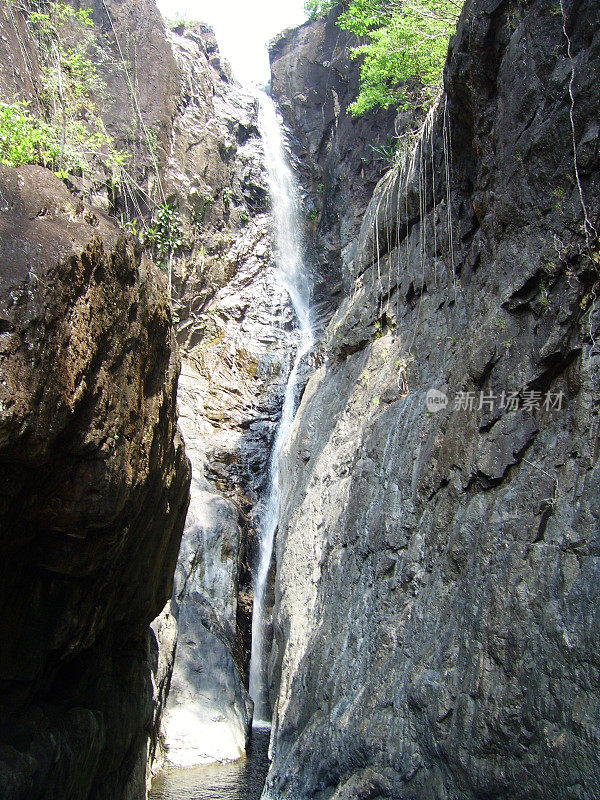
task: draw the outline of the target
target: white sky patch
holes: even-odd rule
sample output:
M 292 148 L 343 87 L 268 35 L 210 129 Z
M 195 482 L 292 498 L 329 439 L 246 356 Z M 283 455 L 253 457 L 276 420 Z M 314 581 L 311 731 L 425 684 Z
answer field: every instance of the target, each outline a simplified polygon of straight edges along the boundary
M 172 19 L 182 16 L 187 19 L 206 23 L 214 28 L 219 43 L 221 54 L 231 63 L 235 76 L 242 83 L 254 82 L 264 84 L 269 80 L 269 67 L 267 51 L 267 44 L 275 35 L 287 28 L 296 26 L 305 21 L 304 0 L 227 0 L 157 0 L 158 7 L 165 18 Z

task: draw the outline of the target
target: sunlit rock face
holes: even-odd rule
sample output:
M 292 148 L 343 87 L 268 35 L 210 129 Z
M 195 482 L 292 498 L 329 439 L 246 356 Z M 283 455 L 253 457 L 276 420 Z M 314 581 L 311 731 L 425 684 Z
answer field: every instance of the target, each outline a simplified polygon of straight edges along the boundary
M 430 800 L 585 798 L 600 795 L 597 741 L 600 575 L 598 570 L 599 498 L 598 428 L 600 388 L 599 271 L 600 187 L 597 91 L 600 74 L 600 8 L 593 1 L 560 4 L 468 1 L 451 48 L 445 75 L 446 93 L 427 123 L 413 156 L 379 183 L 346 274 L 350 290 L 328 329 L 326 360 L 305 388 L 283 477 L 285 500 L 277 542 L 274 678 L 279 687 L 266 798 L 426 798 Z M 432 388 L 449 396 L 447 407 L 426 403 Z M 516 392 L 517 404 L 509 405 L 502 393 Z M 563 22 L 571 42 L 571 62 Z
M 252 707 L 242 681 L 243 670 L 240 641 L 235 638 L 243 522 L 239 509 L 230 501 L 216 492 L 204 476 L 206 444 L 196 429 L 200 419 L 193 402 L 202 396 L 202 384 L 197 373 L 188 370 L 183 374 L 179 394 L 179 407 L 193 468 L 190 506 L 176 572 L 172 609 L 177 618 L 179 638 L 166 715 L 163 722 L 166 756 L 170 763 L 185 767 L 215 761 L 233 761 L 245 753 L 252 715 Z
M 6 800 L 139 797 L 145 790 L 145 764 L 155 727 L 151 671 L 157 667 L 155 639 L 148 626 L 169 597 L 188 501 L 190 471 L 176 424 L 177 353 L 165 278 L 103 214 L 74 197 L 54 175 L 39 167 L 0 170 L 0 320 L 0 456 L 2 480 L 0 503 L 0 599 L 2 626 L 0 657 L 0 795 Z
M 256 542 L 255 527 L 265 486 L 269 453 L 280 413 L 282 396 L 296 343 L 293 327 L 293 313 L 273 262 L 271 221 L 263 152 L 257 125 L 257 98 L 230 80 L 227 65 L 220 60 L 213 32 L 204 26 L 177 27 L 169 36 L 181 75 L 181 95 L 173 125 L 173 139 L 165 189 L 178 205 L 184 230 L 184 245 L 173 264 L 174 308 L 183 366 L 178 398 L 182 428 L 193 471 L 191 502 L 176 576 L 172 607 L 179 624 L 179 639 L 168 707 L 163 727 L 167 761 L 182 765 L 239 758 L 245 751 L 253 711 L 246 690 L 252 604 L 250 569 Z

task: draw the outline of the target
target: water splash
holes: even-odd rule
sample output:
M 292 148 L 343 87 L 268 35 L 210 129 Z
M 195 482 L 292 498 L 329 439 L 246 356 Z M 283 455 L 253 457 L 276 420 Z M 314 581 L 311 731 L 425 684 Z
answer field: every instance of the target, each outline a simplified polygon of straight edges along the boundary
M 260 109 L 259 124 L 265 155 L 275 228 L 276 260 L 282 282 L 289 295 L 298 323 L 300 341 L 286 387 L 281 417 L 271 454 L 266 502 L 260 519 L 259 536 L 260 544 L 258 565 L 254 578 L 254 601 L 252 625 L 252 643 L 249 682 L 249 691 L 255 705 L 254 724 L 259 727 L 269 721 L 270 715 L 266 675 L 265 628 L 265 603 L 267 584 L 279 514 L 279 494 L 280 454 L 289 434 L 295 414 L 299 390 L 299 369 L 302 359 L 315 343 L 310 311 L 310 293 L 303 262 L 302 231 L 300 220 L 297 182 L 287 160 L 283 131 L 273 101 L 265 93 L 259 93 Z

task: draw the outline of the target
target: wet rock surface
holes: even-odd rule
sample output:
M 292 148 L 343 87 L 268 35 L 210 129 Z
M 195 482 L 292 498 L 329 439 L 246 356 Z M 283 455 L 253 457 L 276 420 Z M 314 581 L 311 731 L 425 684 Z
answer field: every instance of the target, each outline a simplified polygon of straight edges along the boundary
M 564 798 L 581 800 L 598 795 L 597 717 L 599 712 L 598 561 L 598 403 L 599 393 L 598 308 L 600 189 L 598 178 L 597 87 L 600 76 L 600 17 L 594 2 L 564 3 L 573 59 L 569 60 L 561 12 L 544 1 L 491 3 L 468 2 L 450 49 L 443 96 L 411 158 L 381 181 L 370 204 L 347 276 L 351 288 L 329 327 L 327 359 L 308 383 L 296 421 L 284 481 L 285 504 L 278 535 L 273 680 L 279 689 L 266 798 L 426 798 L 433 800 Z M 450 398 L 441 411 L 427 410 L 427 393 L 434 388 Z M 518 403 L 511 406 L 501 392 L 514 392 Z
M 0 793 L 3 798 L 122 798 L 143 794 L 146 754 L 153 723 L 152 670 L 158 665 L 147 626 L 168 600 L 188 501 L 189 467 L 176 426 L 177 356 L 165 280 L 158 270 L 100 212 L 79 202 L 50 172 L 38 167 L 0 168 L 0 306 L 1 310 L 0 359 L 1 563 L 0 738 Z
M 290 143 L 303 193 L 303 204 L 306 217 L 307 260 L 311 270 L 315 320 L 321 324 L 327 323 L 341 300 L 345 269 L 354 252 L 362 218 L 378 181 L 388 169 L 389 160 L 384 153 L 393 149 L 396 130 L 396 111 L 370 113 L 354 120 L 346 110 L 358 93 L 359 64 L 349 58 L 349 48 L 355 44 L 355 37 L 337 27 L 338 8 L 326 18 L 309 21 L 298 28 L 286 31 L 271 44 L 270 57 L 272 74 L 271 89 L 290 134 Z
M 296 339 L 292 332 L 293 314 L 273 262 L 271 221 L 256 97 L 232 81 L 226 64 L 220 59 L 214 34 L 204 25 L 176 27 L 170 37 L 181 74 L 181 92 L 173 127 L 172 155 L 166 181 L 167 191 L 177 204 L 184 229 L 184 244 L 173 265 L 174 305 L 183 364 L 179 395 L 181 424 L 193 470 L 191 501 L 177 572 L 173 605 L 179 626 L 179 641 L 164 733 L 168 759 L 180 765 L 238 758 L 244 751 L 253 710 L 246 692 L 252 606 L 251 568 L 256 550 L 256 528 L 266 481 L 268 461 Z

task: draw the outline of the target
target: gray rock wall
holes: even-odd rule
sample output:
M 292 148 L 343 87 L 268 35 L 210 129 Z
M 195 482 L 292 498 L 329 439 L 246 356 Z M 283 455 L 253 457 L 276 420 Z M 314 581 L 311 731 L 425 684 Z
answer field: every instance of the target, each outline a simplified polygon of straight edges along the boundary
M 582 800 L 600 794 L 597 740 L 599 703 L 598 443 L 599 395 L 598 305 L 600 200 L 597 89 L 600 73 L 600 18 L 597 3 L 584 0 L 560 5 L 541 0 L 528 3 L 468 1 L 450 51 L 443 96 L 411 156 L 380 183 L 371 202 L 348 274 L 350 289 L 328 330 L 327 361 L 308 382 L 295 425 L 282 487 L 285 503 L 278 535 L 273 679 L 278 691 L 271 766 L 265 798 L 376 798 Z M 449 395 L 447 408 L 428 411 L 425 397 L 432 388 Z M 460 398 L 474 397 L 473 409 L 462 408 Z M 518 403 L 511 406 L 502 392 L 514 392 Z M 568 56 L 563 21 L 571 41 L 572 61 Z M 555 402 L 543 407 L 548 391 Z
M 403 119 L 396 120 L 396 111 L 370 113 L 354 120 L 346 111 L 358 92 L 359 64 L 349 58 L 349 47 L 355 43 L 353 35 L 339 29 L 335 23 L 339 12 L 337 8 L 327 18 L 309 21 L 298 28 L 286 31 L 271 43 L 270 54 L 272 75 L 271 89 L 290 134 L 290 141 L 302 190 L 306 224 L 307 261 L 313 287 L 313 312 L 318 323 L 326 324 L 342 298 L 344 268 L 352 257 L 363 215 L 378 181 L 390 166 L 380 151 L 395 146 L 395 134 L 408 123 Z

